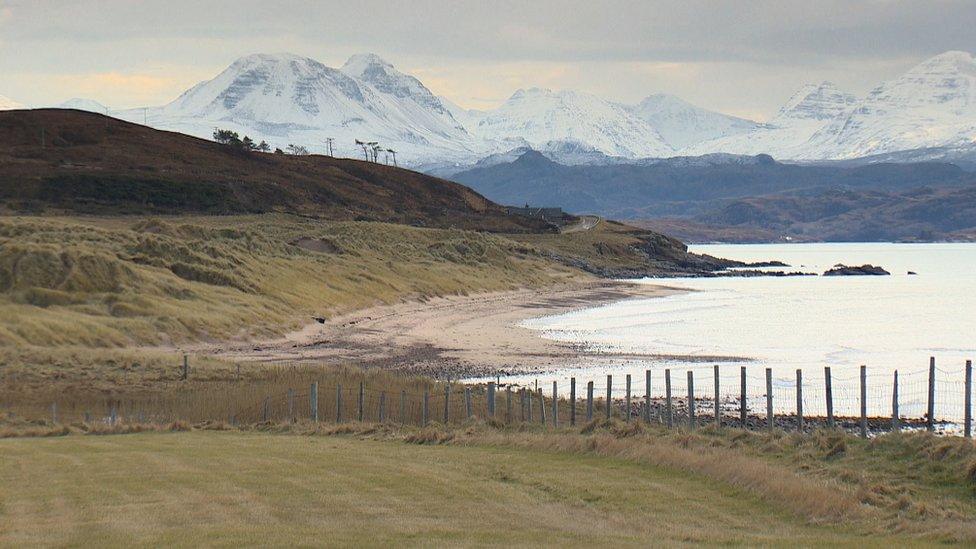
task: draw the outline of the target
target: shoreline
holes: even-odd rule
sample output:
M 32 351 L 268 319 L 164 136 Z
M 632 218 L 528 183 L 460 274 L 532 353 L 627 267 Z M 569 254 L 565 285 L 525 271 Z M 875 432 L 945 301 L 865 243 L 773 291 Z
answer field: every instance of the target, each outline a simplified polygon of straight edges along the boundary
M 198 350 L 219 358 L 255 362 L 315 362 L 329 364 L 348 364 L 403 371 L 440 378 L 446 375 L 453 378 L 532 373 L 558 367 L 566 367 L 581 359 L 604 360 L 627 358 L 674 358 L 657 355 L 628 355 L 587 351 L 574 344 L 545 339 L 539 331 L 517 326 L 524 319 L 563 313 L 629 299 L 662 297 L 688 291 L 662 285 L 610 280 L 596 280 L 591 282 L 567 284 L 543 289 L 528 289 L 436 298 L 368 308 L 330 319 L 323 324 L 313 323 L 278 339 L 264 342 L 214 344 Z

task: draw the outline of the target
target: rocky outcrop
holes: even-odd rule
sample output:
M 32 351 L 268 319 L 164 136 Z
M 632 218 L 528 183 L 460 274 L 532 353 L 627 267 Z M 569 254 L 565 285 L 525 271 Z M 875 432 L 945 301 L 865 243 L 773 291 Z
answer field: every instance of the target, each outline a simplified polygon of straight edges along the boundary
M 849 266 L 838 264 L 831 269 L 825 272 L 822 276 L 880 276 L 891 275 L 888 271 L 881 267 L 868 264 L 857 266 Z

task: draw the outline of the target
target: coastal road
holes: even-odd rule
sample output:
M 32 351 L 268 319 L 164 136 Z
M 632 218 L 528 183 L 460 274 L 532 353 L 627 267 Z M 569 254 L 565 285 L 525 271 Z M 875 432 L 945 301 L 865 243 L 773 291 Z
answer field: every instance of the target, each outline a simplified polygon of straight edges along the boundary
M 580 220 L 576 223 L 567 226 L 561 229 L 560 233 L 571 233 L 587 231 L 593 229 L 601 220 L 601 218 L 597 216 L 586 215 L 580 217 Z

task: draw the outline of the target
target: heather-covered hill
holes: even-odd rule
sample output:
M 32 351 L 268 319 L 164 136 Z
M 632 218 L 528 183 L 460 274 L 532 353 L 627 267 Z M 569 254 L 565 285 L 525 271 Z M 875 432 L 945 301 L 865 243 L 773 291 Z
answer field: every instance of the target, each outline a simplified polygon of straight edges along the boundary
M 58 109 L 0 112 L 0 205 L 9 212 L 87 213 L 104 215 L 127 214 L 230 214 L 275 212 L 303 214 L 334 220 L 364 220 L 516 233 L 548 231 L 545 223 L 506 215 L 502 208 L 464 186 L 419 173 L 382 164 L 312 155 L 302 156 L 249 152 L 180 134 L 161 131 L 88 112 Z

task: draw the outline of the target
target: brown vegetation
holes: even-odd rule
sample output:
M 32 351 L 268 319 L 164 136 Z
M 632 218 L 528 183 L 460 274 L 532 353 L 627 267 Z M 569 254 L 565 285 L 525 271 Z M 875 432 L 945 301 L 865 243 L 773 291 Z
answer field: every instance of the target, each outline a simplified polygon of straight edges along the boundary
M 92 113 L 57 109 L 0 112 L 0 203 L 10 211 L 21 212 L 67 212 L 103 214 L 183 214 L 190 213 L 231 214 L 283 212 L 311 215 L 336 220 L 363 220 L 507 232 L 535 232 L 551 230 L 543 221 L 505 215 L 503 208 L 461 185 L 411 171 L 374 163 L 312 155 L 297 156 L 250 152 L 181 134 L 161 131 Z

